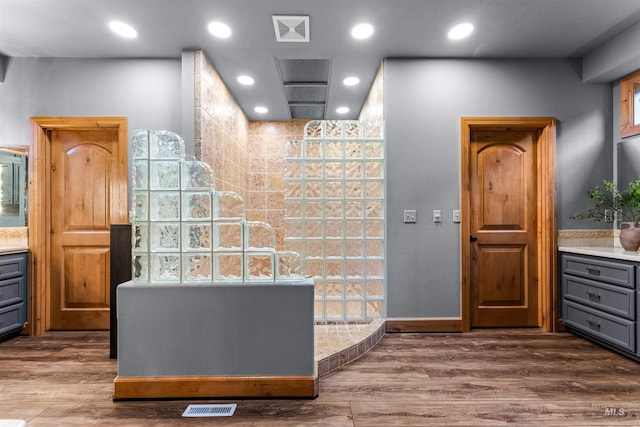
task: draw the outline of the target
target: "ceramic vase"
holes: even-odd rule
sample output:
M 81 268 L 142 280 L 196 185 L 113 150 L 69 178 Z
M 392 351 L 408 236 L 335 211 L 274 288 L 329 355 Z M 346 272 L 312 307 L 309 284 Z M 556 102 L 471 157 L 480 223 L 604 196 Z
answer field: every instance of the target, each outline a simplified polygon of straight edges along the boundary
M 619 238 L 621 245 L 625 250 L 630 251 L 638 251 L 640 244 L 640 228 L 638 228 L 638 222 L 623 222 L 619 224 L 621 229 L 620 233 Z

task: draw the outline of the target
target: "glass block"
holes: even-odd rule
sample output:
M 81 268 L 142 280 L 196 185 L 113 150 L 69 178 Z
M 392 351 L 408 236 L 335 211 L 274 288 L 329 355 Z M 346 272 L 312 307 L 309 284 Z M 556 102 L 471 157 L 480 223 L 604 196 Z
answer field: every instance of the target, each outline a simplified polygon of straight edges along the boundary
M 338 258 L 342 258 L 344 255 L 344 241 L 341 239 L 332 240 L 328 239 L 324 241 L 325 256 L 331 258 L 331 257 Z
M 155 190 L 176 190 L 180 189 L 180 160 L 170 160 L 166 161 L 158 160 L 158 161 L 149 161 L 150 189 Z
M 234 192 L 222 191 L 215 191 L 214 215 L 214 219 L 219 220 L 241 220 L 245 218 L 245 208 L 244 201 L 241 196 Z
M 323 217 L 324 209 L 324 203 L 321 201 L 306 201 L 304 205 L 305 205 L 305 210 L 304 217 L 308 219 L 319 219 Z
M 365 162 L 365 177 L 368 179 L 382 179 L 384 175 L 384 169 L 382 161 L 369 161 L 371 160 Z
M 144 160 L 133 160 L 132 165 L 132 188 L 139 190 L 149 190 L 149 166 L 148 161 Z
M 342 125 L 342 121 L 337 121 L 333 120 L 331 121 L 325 121 L 325 134 L 324 139 L 343 139 Z
M 252 282 L 250 281 L 271 282 L 275 281 L 275 276 L 274 253 L 262 252 L 257 253 L 247 252 L 245 254 L 245 281 Z
M 318 121 L 310 121 L 305 125 L 304 132 L 304 137 L 307 138 L 321 138 L 322 136 L 322 122 Z
M 329 220 L 325 222 L 324 229 L 324 237 L 333 238 L 342 238 L 344 234 L 343 231 L 343 221 L 331 221 Z
M 325 283 L 323 280 L 319 279 L 315 279 L 314 282 L 314 297 L 319 298 L 323 298 L 324 296 Z
M 289 158 L 298 159 L 302 158 L 302 145 L 303 145 L 302 141 L 294 140 L 296 141 L 291 141 L 287 142 L 286 149 L 286 157 Z
M 351 319 L 364 319 L 364 301 L 360 300 L 356 301 L 351 301 L 346 301 L 346 318 Z
M 212 256 L 209 254 L 184 254 L 182 263 L 183 267 L 183 282 L 206 282 L 208 283 L 213 282 L 212 265 Z
M 305 184 L 304 194 L 305 198 L 323 198 L 323 183 L 320 181 L 307 181 Z
M 214 253 L 214 282 L 243 282 L 243 253 Z
M 184 221 L 200 220 L 198 221 L 209 220 L 212 218 L 212 192 L 192 192 L 182 191 L 182 217 Z
M 324 240 L 320 239 L 306 239 L 305 242 L 305 247 L 304 252 L 306 257 L 311 257 L 324 258 Z
M 369 139 L 383 139 L 383 122 L 364 122 L 365 133 L 365 137 Z
M 365 181 L 365 197 L 369 199 L 382 199 L 384 195 L 384 181 L 374 180 L 376 181 Z
M 345 198 L 363 198 L 363 181 L 349 181 L 345 183 Z
M 325 218 L 344 218 L 344 205 L 343 201 L 339 200 L 328 200 L 324 203 L 325 211 Z
M 304 240 L 297 238 L 291 238 L 287 236 L 288 237 L 285 237 L 284 245 L 285 251 L 289 251 L 298 253 L 302 255 L 304 255 Z
M 349 259 L 345 261 L 346 267 L 346 276 L 349 277 L 360 278 L 364 277 L 364 264 L 362 260 L 353 260 Z
M 341 141 L 325 141 L 325 159 L 344 159 L 344 143 Z
M 324 183 L 325 193 L 325 198 L 330 199 L 342 199 L 344 196 L 344 183 L 341 181 L 327 181 Z
M 368 159 L 380 159 L 384 158 L 384 149 L 382 141 L 365 141 L 365 157 Z
M 366 257 L 374 257 L 383 258 L 384 252 L 384 241 L 375 239 L 369 239 L 365 242 L 366 252 Z
M 284 174 L 285 178 L 299 179 L 303 179 L 303 164 L 298 161 L 292 161 L 290 160 L 285 162 L 284 167 Z
M 146 254 L 133 254 L 132 259 L 132 281 L 139 283 L 149 283 L 149 256 Z
M 384 282 L 381 280 L 371 280 L 367 279 L 365 283 L 366 285 L 366 297 L 384 297 Z
M 181 189 L 188 189 L 205 188 L 212 190 L 215 184 L 215 175 L 213 169 L 206 163 L 194 160 L 184 161 L 182 165 L 182 178 Z
M 345 241 L 345 253 L 346 257 L 355 258 L 360 258 L 364 256 L 364 241 L 359 239 L 351 239 Z
M 132 132 L 131 143 L 131 157 L 135 159 L 139 158 L 146 159 L 149 157 L 149 130 L 137 129 Z
M 329 179 L 339 180 L 344 178 L 344 162 L 340 161 L 326 161 L 324 164 L 324 178 Z
M 180 223 L 166 223 L 150 222 L 150 252 L 179 252 L 181 248 L 180 247 Z
M 381 201 L 370 201 L 370 200 L 365 203 L 366 207 L 366 217 L 369 218 L 383 218 L 383 202 Z
M 369 300 L 366 304 L 366 318 L 382 318 L 384 313 L 384 306 L 383 301 L 373 301 Z
M 305 164 L 305 168 L 304 173 L 306 179 L 323 179 L 323 170 L 324 164 L 320 161 L 307 161 Z
M 326 310 L 326 319 L 343 319 L 343 302 L 340 300 L 337 301 L 329 300 L 325 302 Z
M 183 234 L 182 239 L 182 249 L 184 252 L 203 251 L 211 251 L 212 247 L 212 227 L 211 223 L 182 223 L 182 230 Z
M 185 154 L 184 143 L 183 139 L 180 136 L 173 132 L 159 130 L 161 131 L 154 131 L 150 133 L 150 158 L 162 158 L 183 159 Z
M 289 218 L 303 218 L 303 204 L 301 201 L 293 200 L 285 200 L 285 216 Z
M 132 225 L 132 252 L 149 252 L 149 223 L 137 223 Z
M 150 207 L 150 217 L 151 221 L 178 221 L 180 218 L 180 192 L 151 192 Z
M 357 121 L 344 121 L 344 134 L 345 138 L 350 139 L 360 139 L 364 137 L 362 129 L 361 122 Z
M 384 238 L 384 225 L 383 221 L 379 220 L 367 220 L 365 224 L 365 236 L 368 238 Z
M 304 149 L 304 153 L 305 159 L 321 159 L 323 156 L 323 141 L 315 141 L 305 140 L 303 145 Z
M 322 300 L 317 300 L 319 301 L 314 301 L 314 319 L 317 320 L 322 320 L 325 318 L 324 313 L 324 301 Z
M 171 254 L 154 254 L 150 255 L 151 262 L 150 275 L 150 281 L 153 283 L 174 282 L 176 283 L 181 281 L 181 269 L 180 254 L 176 253 Z
M 363 175 L 362 176 L 363 166 L 363 162 L 359 161 L 349 161 L 345 163 L 345 177 L 348 179 L 361 179 Z
M 318 277 L 322 278 L 325 274 L 324 273 L 324 262 L 322 259 L 318 259 L 306 258 L 304 264 L 304 269 L 306 274 L 312 277 Z
M 245 250 L 250 250 L 275 249 L 275 231 L 268 223 L 262 222 L 252 222 L 254 221 L 245 223 Z
M 364 236 L 363 229 L 364 225 L 363 221 L 354 221 L 346 220 L 345 223 L 345 236 L 348 238 L 363 238 Z
M 326 262 L 326 277 L 343 277 L 344 273 L 344 268 L 342 260 L 337 260 L 328 259 Z
M 280 251 L 276 253 L 277 261 L 277 271 L 276 280 L 303 280 L 305 276 L 303 259 L 298 253 L 286 251 Z
M 322 221 L 317 221 L 307 220 L 305 227 L 306 228 L 305 237 L 308 238 L 320 238 L 324 237 L 323 234 L 323 225 Z
M 383 277 L 383 273 L 384 263 L 382 260 L 377 260 L 368 259 L 366 262 L 366 277 Z
M 325 283 L 326 297 L 344 297 L 344 284 L 343 280 L 327 280 Z
M 304 237 L 305 221 L 301 220 L 285 218 L 285 231 L 287 237 L 302 238 Z
M 239 251 L 243 250 L 243 222 L 234 222 L 224 223 L 214 223 L 214 251 Z
M 349 200 L 345 202 L 345 218 L 363 218 L 364 210 L 363 208 L 364 202 L 358 201 Z M 350 236 L 353 237 L 360 237 L 358 236 Z
M 362 144 L 359 140 L 358 142 L 354 141 L 352 142 L 350 141 L 345 143 L 345 158 L 350 159 L 361 159 L 363 156 L 362 148 Z
M 134 191 L 132 199 L 133 215 L 132 221 L 149 221 L 149 193 L 146 191 Z
M 345 283 L 345 293 L 347 297 L 364 297 L 364 280 L 347 280 Z
M 303 181 L 286 181 L 285 186 L 285 198 L 301 198 L 304 186 Z

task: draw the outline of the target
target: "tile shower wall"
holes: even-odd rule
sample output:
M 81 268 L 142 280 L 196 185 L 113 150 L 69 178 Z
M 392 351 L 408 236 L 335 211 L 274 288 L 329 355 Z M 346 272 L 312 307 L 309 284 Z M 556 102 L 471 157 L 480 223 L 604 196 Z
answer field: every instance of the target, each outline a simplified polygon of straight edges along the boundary
M 367 98 L 362 108 L 359 116 L 359 120 L 364 121 L 384 121 L 384 60 L 380 66 L 372 85 Z
M 285 248 L 303 255 L 306 275 L 313 276 L 315 284 L 315 319 L 327 321 L 353 321 L 384 317 L 385 282 L 384 265 L 384 139 L 382 122 L 336 121 L 311 121 L 305 126 L 304 139 L 288 142 L 285 157 L 285 223 L 286 227 Z

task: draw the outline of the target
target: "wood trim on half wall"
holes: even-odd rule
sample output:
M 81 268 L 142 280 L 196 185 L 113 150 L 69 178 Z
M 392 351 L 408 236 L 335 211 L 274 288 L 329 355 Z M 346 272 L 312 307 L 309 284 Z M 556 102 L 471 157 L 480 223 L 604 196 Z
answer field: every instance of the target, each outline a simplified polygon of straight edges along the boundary
M 385 323 L 385 333 L 419 333 L 442 332 L 462 332 L 462 318 L 396 318 L 398 319 L 388 318 Z
M 538 247 L 537 273 L 538 283 L 538 326 L 547 332 L 555 332 L 557 328 L 558 313 L 557 308 L 557 236 L 556 213 L 556 119 L 552 117 L 462 117 L 461 122 L 461 200 L 460 207 L 462 212 L 460 233 L 461 243 L 461 308 L 463 333 L 471 330 L 471 289 L 470 278 L 471 274 L 470 223 L 470 180 L 469 171 L 471 135 L 474 130 L 532 130 L 538 132 L 538 139 L 536 156 L 538 175 L 537 181 L 538 219 L 537 241 Z

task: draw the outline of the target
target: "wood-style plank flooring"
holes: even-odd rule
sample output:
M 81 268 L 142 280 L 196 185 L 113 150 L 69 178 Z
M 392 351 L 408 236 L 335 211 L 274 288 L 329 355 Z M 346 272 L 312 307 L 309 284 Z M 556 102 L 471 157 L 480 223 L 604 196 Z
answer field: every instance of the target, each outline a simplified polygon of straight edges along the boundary
M 15 418 L 26 420 L 29 426 L 201 426 L 208 425 L 275 426 L 489 426 L 503 425 L 586 426 L 640 425 L 640 364 L 567 333 L 548 334 L 535 330 L 480 330 L 465 334 L 387 334 L 378 346 L 357 361 L 320 379 L 320 396 L 314 400 L 134 401 L 112 402 L 113 381 L 117 368 L 116 361 L 108 359 L 109 339 L 107 332 L 50 332 L 40 337 L 18 337 L 0 344 L 0 419 Z M 236 402 L 238 406 L 234 416 L 222 418 L 184 418 L 180 416 L 189 403 L 218 403 Z

